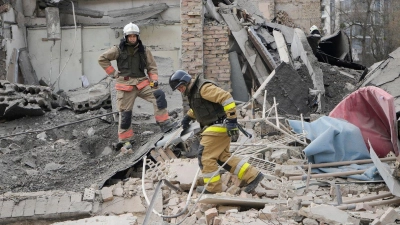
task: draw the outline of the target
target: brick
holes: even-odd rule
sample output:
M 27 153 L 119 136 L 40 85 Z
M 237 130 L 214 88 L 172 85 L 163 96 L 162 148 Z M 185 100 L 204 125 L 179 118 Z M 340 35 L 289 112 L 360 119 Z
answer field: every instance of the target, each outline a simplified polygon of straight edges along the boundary
M 69 212 L 83 212 L 88 213 L 92 210 L 93 206 L 93 203 L 85 201 L 80 201 L 82 202 L 72 202 L 69 208 Z
M 111 201 L 113 199 L 112 188 L 113 187 L 103 187 L 101 190 L 101 195 L 104 202 Z
M 66 194 L 62 196 L 59 200 L 57 208 L 57 213 L 62 213 L 69 212 L 69 208 L 71 204 L 71 198 L 69 194 Z
M 82 193 L 74 192 L 76 193 L 72 193 L 70 197 L 71 201 L 71 203 L 76 202 L 81 202 L 82 200 Z
M 213 222 L 214 218 L 218 216 L 218 212 L 216 208 L 212 208 L 210 209 L 209 209 L 205 211 L 206 223 L 209 225 L 213 224 Z
M 93 201 L 95 197 L 95 190 L 92 188 L 85 188 L 83 197 L 83 201 Z
M 217 30 L 216 29 L 215 34 L 228 34 L 228 30 Z
M 190 24 L 200 24 L 201 22 L 201 20 L 199 19 L 188 19 L 187 23 L 188 22 Z
M 203 46 L 203 42 L 201 41 L 197 41 L 199 42 L 195 42 L 193 43 L 197 46 Z
M 14 207 L 12 213 L 12 217 L 19 217 L 23 216 L 24 212 L 24 208 L 26 203 L 25 199 L 24 201 L 20 201 L 18 204 L 14 205 Z
M 50 214 L 54 214 L 57 213 L 58 207 L 58 205 L 60 197 L 56 196 L 50 196 L 48 200 L 48 202 L 46 208 L 46 213 L 45 213 L 46 215 Z
M 35 215 L 42 215 L 46 213 L 47 202 L 47 198 L 43 197 L 38 197 L 36 200 L 35 211 Z
M 146 212 L 146 208 L 143 205 L 141 200 L 139 196 L 135 196 L 129 199 L 124 199 L 124 208 L 128 211 L 126 212 L 137 213 L 144 213 Z
M 182 46 L 191 46 L 195 44 L 192 42 L 182 42 Z
M 218 41 L 214 39 L 204 39 L 204 41 L 202 42 L 207 43 L 214 43 Z
M 215 35 L 215 31 L 213 30 L 204 30 L 203 33 L 203 35 L 210 35 L 210 37 L 213 37 Z
M 201 16 L 201 12 L 189 12 L 186 14 L 193 16 Z
M 25 204 L 24 209 L 23 216 L 34 216 L 35 214 L 36 199 L 27 199 Z
M 398 220 L 398 213 L 393 209 L 395 208 L 389 207 L 385 212 L 380 218 L 381 223 L 383 224 L 394 223 L 397 218 Z
M 8 200 L 6 201 L 4 201 L 2 207 L 2 211 L 0 213 L 0 218 L 7 218 L 12 216 L 13 209 L 15 204 L 14 201 Z
M 217 39 L 224 38 L 228 38 L 230 37 L 226 34 L 215 34 L 210 37 L 212 38 L 216 38 Z
M 125 213 L 124 204 L 124 198 L 120 197 L 115 197 L 112 201 L 106 202 L 104 202 L 101 206 L 101 214 L 112 213 L 118 215 Z

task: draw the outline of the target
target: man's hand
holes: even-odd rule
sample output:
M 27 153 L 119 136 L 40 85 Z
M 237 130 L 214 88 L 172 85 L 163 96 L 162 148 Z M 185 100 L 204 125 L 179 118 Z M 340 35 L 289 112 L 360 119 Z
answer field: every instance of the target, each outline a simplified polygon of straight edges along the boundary
M 192 120 L 192 119 L 189 115 L 185 115 L 181 122 L 181 125 L 183 129 L 184 130 L 188 129 L 190 127 L 190 123 Z
M 226 125 L 228 136 L 232 137 L 233 136 L 237 136 L 239 135 L 239 131 L 238 127 L 237 120 L 236 118 L 232 119 L 226 119 Z
M 116 70 L 115 70 L 113 74 L 110 74 L 110 76 L 111 76 L 115 79 L 119 77 L 120 71 Z

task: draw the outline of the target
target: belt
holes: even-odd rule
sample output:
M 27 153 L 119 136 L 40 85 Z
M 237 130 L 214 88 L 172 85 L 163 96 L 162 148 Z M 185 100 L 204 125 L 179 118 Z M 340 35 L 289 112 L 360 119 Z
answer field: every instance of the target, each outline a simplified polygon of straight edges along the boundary
M 223 124 L 226 118 L 227 117 L 222 117 L 224 118 L 220 118 L 212 123 L 212 125 L 217 124 Z

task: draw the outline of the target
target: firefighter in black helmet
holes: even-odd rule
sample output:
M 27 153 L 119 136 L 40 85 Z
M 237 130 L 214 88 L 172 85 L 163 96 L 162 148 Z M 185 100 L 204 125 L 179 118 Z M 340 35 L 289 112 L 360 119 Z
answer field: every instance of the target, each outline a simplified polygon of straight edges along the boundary
M 186 71 L 178 70 L 171 75 L 169 82 L 172 90 L 178 90 L 183 94 L 188 97 L 189 101 L 190 109 L 184 117 L 181 124 L 183 129 L 187 128 L 192 120 L 198 120 L 202 129 L 201 138 L 198 157 L 200 166 L 205 184 L 209 182 L 204 193 L 213 193 L 222 192 L 222 185 L 219 174 L 213 174 L 218 170 L 218 166 L 223 164 L 231 157 L 231 153 L 229 152 L 231 137 L 238 136 L 239 131 L 237 125 L 236 105 L 230 93 L 220 88 L 212 81 L 198 77 L 194 79 Z M 249 164 L 247 160 L 233 156 L 223 168 L 231 173 L 237 175 L 238 178 L 245 181 L 248 185 L 243 189 L 247 193 L 251 193 L 263 178 L 263 175 L 254 167 Z M 202 192 L 205 186 L 199 186 L 196 191 Z

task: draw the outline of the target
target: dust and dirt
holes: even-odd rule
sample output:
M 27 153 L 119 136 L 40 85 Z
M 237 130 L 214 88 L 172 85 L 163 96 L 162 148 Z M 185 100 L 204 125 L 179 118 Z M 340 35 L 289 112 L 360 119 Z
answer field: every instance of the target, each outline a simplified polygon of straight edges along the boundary
M 29 192 L 53 190 L 80 191 L 92 186 L 98 186 L 102 184 L 118 171 L 121 165 L 131 162 L 133 156 L 129 154 L 118 156 L 119 152 L 113 150 L 113 143 L 117 142 L 117 133 L 118 125 L 113 119 L 112 115 L 92 119 L 88 119 L 111 112 L 111 109 L 101 109 L 79 114 L 65 108 L 58 108 L 38 117 L 26 117 L 9 121 L 0 121 L 0 175 L 0 194 L 7 192 Z M 155 135 L 161 133 L 159 126 L 154 122 L 153 105 L 138 98 L 133 109 L 132 125 L 135 135 L 133 149 L 138 149 Z M 173 93 L 168 84 L 168 78 L 173 72 L 171 59 L 156 57 L 159 71 L 160 87 L 166 94 L 170 116 L 175 117 L 181 112 L 182 100 L 179 92 Z M 22 134 L 5 138 L 1 137 L 22 133 Z M 52 128 L 64 125 L 56 129 Z
M 2 154 L 0 160 L 0 193 L 9 192 L 28 192 L 52 190 L 80 191 L 94 184 L 100 184 L 102 180 L 109 179 L 103 176 L 115 170 L 119 165 L 129 160 L 129 155 L 117 156 L 119 152 L 112 150 L 112 144 L 116 141 L 117 123 L 107 123 L 112 120 L 112 115 L 105 119 L 94 119 L 46 131 L 20 135 L 0 140 L 0 146 Z M 1 124 L 2 136 L 22 131 L 49 129 L 58 125 L 85 119 L 98 114 L 101 110 L 77 115 L 69 110 L 62 110 L 47 113 L 40 117 L 27 117 Z M 133 127 L 136 134 L 133 149 L 139 148 L 151 135 L 161 131 L 155 123 L 133 124 Z M 135 118 L 139 121 L 143 118 Z

